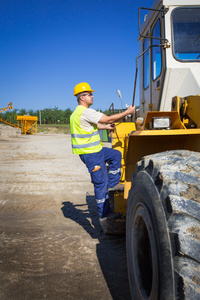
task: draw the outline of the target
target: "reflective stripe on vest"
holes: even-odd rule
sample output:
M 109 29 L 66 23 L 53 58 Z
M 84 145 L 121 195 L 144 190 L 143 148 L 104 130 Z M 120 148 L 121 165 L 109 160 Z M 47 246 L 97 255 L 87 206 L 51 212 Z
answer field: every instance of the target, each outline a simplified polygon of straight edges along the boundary
M 95 131 L 91 134 L 71 134 L 71 137 L 74 138 L 91 138 L 93 136 L 98 135 L 98 131 Z
M 74 149 L 78 149 L 79 147 L 79 149 L 83 148 L 87 148 L 95 146 L 101 144 L 101 142 L 100 141 L 96 141 L 96 142 L 85 144 L 77 145 L 73 145 L 72 143 L 72 148 Z
M 80 127 L 80 119 L 83 112 L 86 108 L 87 107 L 81 106 L 79 105 L 72 114 L 70 118 L 71 139 L 72 147 L 72 152 L 75 154 L 86 154 L 98 152 L 102 149 L 102 146 L 100 138 L 97 127 L 97 125 L 95 125 L 93 130 L 90 132 L 88 132 Z

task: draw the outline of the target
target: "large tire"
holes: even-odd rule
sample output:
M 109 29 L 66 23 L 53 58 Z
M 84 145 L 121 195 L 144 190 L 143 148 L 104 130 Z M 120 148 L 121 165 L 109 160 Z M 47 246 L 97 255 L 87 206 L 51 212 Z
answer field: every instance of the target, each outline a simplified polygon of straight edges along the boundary
M 129 193 L 126 228 L 127 254 L 129 280 L 132 297 L 135 300 L 170 300 L 177 299 L 200 300 L 200 153 L 181 150 L 175 151 L 169 151 L 144 157 L 142 161 L 137 165 L 136 172 L 133 176 L 132 182 L 132 186 Z

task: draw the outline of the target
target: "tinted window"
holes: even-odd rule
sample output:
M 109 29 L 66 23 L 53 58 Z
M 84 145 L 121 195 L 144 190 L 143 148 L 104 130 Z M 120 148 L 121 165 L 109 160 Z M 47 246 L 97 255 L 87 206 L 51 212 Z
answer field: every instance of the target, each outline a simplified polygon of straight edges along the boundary
M 148 88 L 149 84 L 149 50 L 146 52 L 145 52 L 143 57 L 144 63 L 143 62 L 144 70 L 144 89 Z M 143 48 L 144 52 L 149 46 L 149 42 L 147 37 L 144 41 L 144 50 Z
M 174 55 L 178 60 L 200 60 L 200 8 L 179 8 L 174 10 L 172 14 L 173 30 L 173 35 L 174 41 L 173 45 Z
M 162 68 L 161 61 L 161 47 L 157 46 L 156 46 L 152 48 L 152 79 L 154 80 L 160 75 L 161 71 L 161 66 Z M 160 24 L 160 20 L 158 20 L 153 30 L 152 36 L 154 37 L 161 38 Z M 152 39 L 152 45 L 158 45 L 161 43 L 160 40 L 154 39 Z

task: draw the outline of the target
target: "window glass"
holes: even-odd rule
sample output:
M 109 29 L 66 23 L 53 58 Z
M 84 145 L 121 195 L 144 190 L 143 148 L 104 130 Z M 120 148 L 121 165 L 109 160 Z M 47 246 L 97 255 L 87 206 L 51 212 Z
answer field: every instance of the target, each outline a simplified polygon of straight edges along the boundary
M 144 70 L 143 75 L 144 73 L 144 89 L 147 89 L 149 85 L 149 50 L 145 52 L 143 58 L 144 62 L 143 64 Z M 145 38 L 144 43 L 144 50 L 143 48 L 144 52 L 149 46 L 149 43 L 148 38 Z
M 154 46 L 152 49 L 152 79 L 154 80 L 160 75 L 161 71 L 161 66 L 162 68 L 161 61 L 161 47 L 154 45 L 157 45 L 161 43 L 161 41 L 157 39 L 152 39 L 152 45 Z M 160 20 L 159 18 L 153 30 L 152 36 L 154 37 L 161 38 L 160 24 Z
M 179 8 L 174 10 L 172 14 L 173 30 L 174 43 L 173 48 L 175 57 L 179 60 L 200 60 L 200 8 Z

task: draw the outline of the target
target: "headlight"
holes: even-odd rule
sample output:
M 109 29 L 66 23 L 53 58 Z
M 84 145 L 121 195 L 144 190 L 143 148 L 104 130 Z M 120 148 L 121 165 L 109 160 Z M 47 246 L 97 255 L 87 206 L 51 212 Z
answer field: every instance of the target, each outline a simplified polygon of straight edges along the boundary
M 153 117 L 152 120 L 152 124 L 153 128 L 151 129 L 170 129 L 171 119 L 170 117 Z

